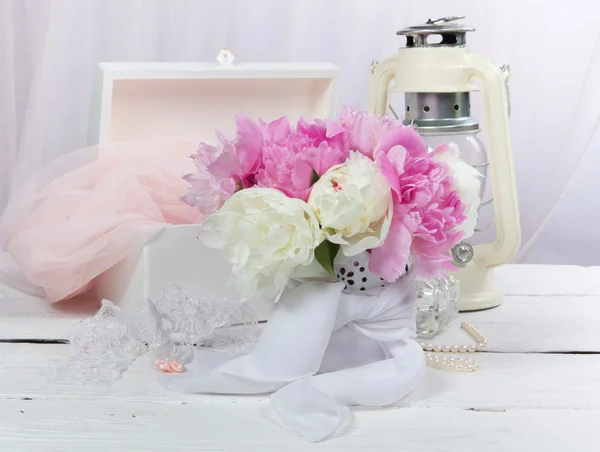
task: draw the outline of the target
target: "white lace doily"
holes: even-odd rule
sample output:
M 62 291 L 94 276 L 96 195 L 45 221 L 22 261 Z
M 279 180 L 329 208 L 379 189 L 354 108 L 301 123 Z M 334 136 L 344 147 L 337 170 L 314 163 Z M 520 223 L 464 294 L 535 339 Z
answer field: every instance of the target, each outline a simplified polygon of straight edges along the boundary
M 132 313 L 123 313 L 111 301 L 103 300 L 101 308 L 96 315 L 80 322 L 74 329 L 70 337 L 71 351 L 68 360 L 51 360 L 49 378 L 53 383 L 70 384 L 111 384 L 118 380 L 131 364 L 139 357 L 149 351 L 154 360 L 185 364 L 192 361 L 194 346 L 209 346 L 228 353 L 243 354 L 253 348 L 257 334 L 257 322 L 253 311 L 248 305 L 225 300 L 218 301 L 198 296 L 174 284 L 166 284 L 159 300 L 149 300 L 142 302 Z

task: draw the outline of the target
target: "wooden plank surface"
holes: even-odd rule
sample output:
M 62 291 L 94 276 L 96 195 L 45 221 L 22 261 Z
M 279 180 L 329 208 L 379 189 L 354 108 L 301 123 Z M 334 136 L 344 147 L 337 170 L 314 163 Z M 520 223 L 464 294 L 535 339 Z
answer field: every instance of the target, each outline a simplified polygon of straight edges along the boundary
M 600 355 L 480 353 L 468 355 L 480 360 L 480 370 L 473 373 L 458 373 L 429 368 L 424 382 L 420 388 L 403 401 L 403 405 L 413 407 L 450 407 L 467 409 L 490 410 L 537 408 L 552 409 L 568 408 L 577 409 L 600 409 Z M 57 385 L 47 382 L 48 360 L 68 357 L 68 345 L 28 344 L 0 344 L 0 401 L 10 399 L 59 400 L 72 400 L 89 401 L 97 399 L 118 402 L 125 401 L 151 403 L 177 403 L 181 402 L 210 403 L 215 397 L 171 393 L 161 385 L 160 376 L 152 370 L 150 356 L 144 356 L 134 363 L 119 382 L 111 386 L 86 385 L 82 386 Z M 223 403 L 238 403 L 248 397 L 222 396 Z
M 499 452 L 597 452 L 597 436 L 600 414 L 599 410 L 526 410 L 484 411 L 455 408 L 368 409 L 356 410 L 352 421 L 337 437 L 319 444 L 310 444 L 283 427 L 266 401 L 249 398 L 233 405 L 217 398 L 211 403 L 148 404 L 143 402 L 94 400 L 83 403 L 77 400 L 68 401 L 10 400 L 2 402 L 3 418 L 9 420 L 0 423 L 0 451 L 78 452 L 185 451 L 255 451 L 292 452 L 314 450 L 346 452 L 355 451 L 425 452 L 472 451 Z
M 488 338 L 488 350 L 499 352 L 553 352 L 566 351 L 587 352 L 600 351 L 600 336 L 598 330 L 600 323 L 600 296 L 542 296 L 538 297 L 524 296 L 506 296 L 503 306 L 487 311 L 461 314 L 448 330 L 431 341 L 436 343 L 469 344 L 473 341 L 460 328 L 460 321 L 467 320 Z M 79 318 L 52 318 L 31 316 L 14 318 L 0 317 L 0 340 L 21 339 L 35 339 L 64 340 L 68 338 L 73 327 Z
M 506 265 L 495 270 L 497 285 L 505 295 L 502 307 L 488 311 L 461 315 L 461 319 L 470 321 L 489 337 L 490 351 L 509 352 L 534 351 L 600 351 L 600 334 L 593 334 L 600 319 L 600 315 L 592 316 L 600 302 L 600 267 L 520 265 Z M 76 321 L 93 313 L 97 302 L 86 297 L 72 302 L 49 305 L 42 300 L 16 292 L 6 287 L 0 289 L 0 340 L 21 339 L 66 340 Z M 463 343 L 468 340 L 460 330 L 457 323 L 450 331 L 439 337 L 440 341 Z M 533 346 L 532 336 L 537 336 Z
M 522 296 L 506 296 L 502 305 L 491 310 L 460 314 L 458 319 L 445 331 L 434 338 L 431 342 L 443 344 L 470 344 L 472 339 L 460 328 L 460 321 L 468 321 L 485 335 L 488 341 L 488 350 L 495 352 L 600 352 L 600 296 Z
M 306 450 L 357 451 L 491 451 L 597 452 L 600 409 L 600 268 L 524 266 L 504 266 L 497 274 L 498 285 L 506 295 L 504 305 L 493 310 L 460 315 L 461 320 L 468 320 L 488 337 L 488 352 L 468 355 L 481 361 L 479 372 L 465 374 L 429 369 L 423 384 L 397 407 L 382 409 L 355 408 L 353 423 L 338 437 L 315 446 L 293 434 L 282 425 L 271 409 L 267 397 L 213 396 L 177 394 L 166 391 L 151 367 L 150 356 L 137 360 L 122 379 L 113 386 L 65 386 L 50 384 L 47 380 L 48 360 L 68 357 L 69 345 L 5 342 L 17 339 L 65 339 L 83 311 L 60 312 L 41 305 L 38 312 L 29 310 L 37 302 L 29 300 L 25 310 L 18 315 L 0 300 L 0 341 L 0 451 L 166 451 L 302 451 Z M 451 328 L 430 342 L 441 344 L 469 344 L 470 340 L 455 321 Z
M 583 267 L 579 266 L 519 264 L 510 264 L 494 269 L 496 285 L 504 295 L 521 295 L 544 296 L 552 295 L 567 296 L 600 296 L 600 266 Z

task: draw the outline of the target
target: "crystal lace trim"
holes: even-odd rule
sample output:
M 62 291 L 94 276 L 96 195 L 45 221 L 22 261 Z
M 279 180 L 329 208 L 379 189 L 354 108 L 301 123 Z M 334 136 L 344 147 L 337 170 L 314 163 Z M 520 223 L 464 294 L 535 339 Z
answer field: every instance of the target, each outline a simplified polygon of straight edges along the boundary
M 164 286 L 161 297 L 156 301 L 149 299 L 139 304 L 132 313 L 124 313 L 109 300 L 103 300 L 101 309 L 93 316 L 78 323 L 70 335 L 71 350 L 68 360 L 51 360 L 49 378 L 53 383 L 82 385 L 87 384 L 111 384 L 117 381 L 132 363 L 145 352 L 151 352 L 153 360 L 174 361 L 184 364 L 192 362 L 195 346 L 206 346 L 231 354 L 245 354 L 254 346 L 257 336 L 257 321 L 254 312 L 248 305 L 237 302 L 200 297 L 170 282 Z

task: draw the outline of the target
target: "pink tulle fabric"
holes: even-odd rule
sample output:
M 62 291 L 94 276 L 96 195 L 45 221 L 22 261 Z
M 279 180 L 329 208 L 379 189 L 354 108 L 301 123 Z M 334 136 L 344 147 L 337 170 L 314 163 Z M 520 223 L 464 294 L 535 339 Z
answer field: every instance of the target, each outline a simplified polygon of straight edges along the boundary
M 0 259 L 0 275 L 6 284 L 41 295 L 52 302 L 72 297 L 93 287 L 94 278 L 130 254 L 139 252 L 146 242 L 167 225 L 199 222 L 203 219 L 198 211 L 184 204 L 179 198 L 188 186 L 181 176 L 194 170 L 194 164 L 188 157 L 198 146 L 193 142 L 167 143 L 128 142 L 103 147 L 86 148 L 56 160 L 24 182 L 13 196 L 0 222 L 0 232 L 4 252 Z M 24 287 L 27 280 L 32 287 Z

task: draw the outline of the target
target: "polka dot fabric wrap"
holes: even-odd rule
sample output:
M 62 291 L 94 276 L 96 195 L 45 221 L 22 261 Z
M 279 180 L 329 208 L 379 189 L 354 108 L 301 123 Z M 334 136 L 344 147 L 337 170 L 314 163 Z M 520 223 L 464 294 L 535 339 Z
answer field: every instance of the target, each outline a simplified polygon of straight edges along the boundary
M 345 292 L 368 292 L 378 288 L 385 287 L 390 284 L 369 270 L 369 259 L 370 255 L 367 251 L 351 257 L 344 256 L 340 253 L 336 259 L 334 267 L 338 281 L 345 283 Z M 406 267 L 406 273 L 410 268 L 410 260 Z

